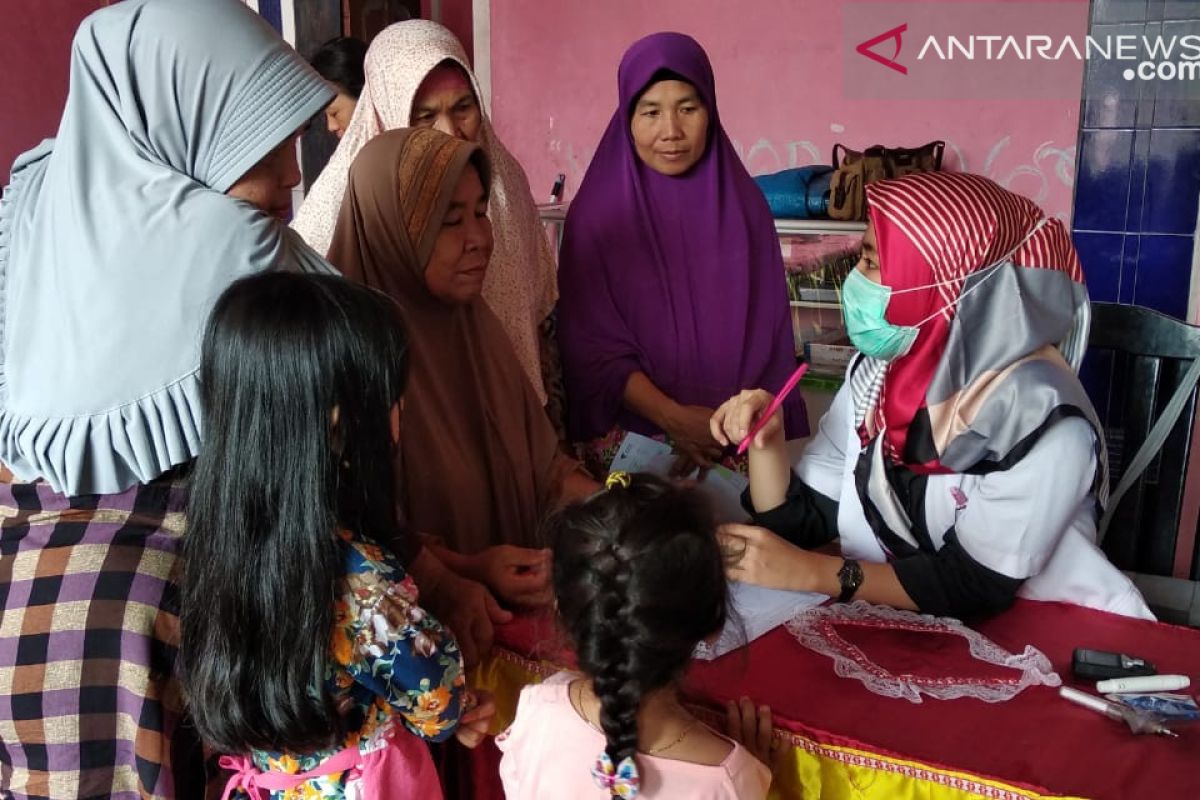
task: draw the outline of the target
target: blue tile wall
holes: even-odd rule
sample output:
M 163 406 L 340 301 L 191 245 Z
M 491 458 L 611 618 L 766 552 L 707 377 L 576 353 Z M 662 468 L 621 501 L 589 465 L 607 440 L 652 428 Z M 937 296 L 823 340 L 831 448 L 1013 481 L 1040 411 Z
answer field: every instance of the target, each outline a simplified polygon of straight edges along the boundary
M 1147 20 L 1147 0 L 1094 0 L 1092 10 L 1092 23 L 1105 23 L 1126 22 L 1130 21 L 1141 22 Z
M 1084 128 L 1135 128 L 1142 91 L 1148 91 L 1147 82 L 1126 80 L 1123 76 L 1126 63 L 1115 59 L 1092 58 L 1086 62 L 1082 120 Z M 1142 36 L 1145 32 L 1146 22 L 1134 24 L 1093 24 L 1090 33 L 1097 38 L 1125 36 Z
M 1200 199 L 1200 128 L 1155 128 L 1150 133 L 1150 147 L 1145 186 L 1145 204 L 1142 211 L 1140 230 L 1144 232 L 1190 235 L 1194 234 L 1197 218 L 1197 204 Z
M 1143 207 L 1147 198 L 1146 190 L 1152 132 L 1147 130 L 1134 131 L 1130 170 L 1130 186 L 1123 230 L 1140 230 Z
M 1161 19 L 1170 19 L 1193 20 L 1200 19 L 1200 10 L 1196 0 L 1165 0 Z
M 1183 79 L 1127 80 L 1124 73 L 1133 63 L 1092 58 L 1085 68 L 1078 146 L 1072 233 L 1093 300 L 1139 304 L 1183 320 L 1187 318 L 1200 189 L 1200 78 Z M 1176 43 L 1185 35 L 1200 35 L 1200 0 L 1092 0 L 1089 32 L 1094 36 L 1176 37 Z M 1089 353 L 1079 374 L 1105 425 L 1120 427 L 1119 408 L 1110 408 L 1111 354 Z M 1180 63 L 1178 56 L 1166 60 Z
M 280 0 L 259 0 L 259 14 L 276 29 L 276 31 L 282 35 L 282 16 Z
M 1139 245 L 1138 265 L 1134 282 L 1132 303 L 1153 308 L 1180 319 L 1186 317 L 1191 278 L 1192 242 L 1190 237 L 1162 235 L 1141 235 Z
M 1077 229 L 1099 231 L 1125 231 L 1130 188 L 1134 131 L 1110 129 L 1083 130 L 1079 139 L 1075 194 L 1074 224 Z
M 1153 127 L 1175 127 L 1200 126 L 1200 79 L 1182 80 L 1177 79 L 1173 81 L 1155 81 L 1156 98 L 1153 119 Z M 1187 35 L 1200 35 L 1200 20 L 1193 19 L 1188 21 L 1169 21 L 1161 24 L 1162 34 L 1168 40 L 1174 36 L 1177 42 Z M 1193 8 L 1200 8 L 1200 2 L 1193 1 Z
M 1127 304 L 1135 302 L 1135 289 L 1139 270 L 1141 237 L 1134 235 L 1125 235 L 1121 261 L 1121 278 L 1118 302 Z
M 1179 318 L 1186 318 L 1190 288 L 1193 245 L 1200 202 L 1200 78 L 1169 80 L 1126 80 L 1124 73 L 1131 63 L 1091 59 L 1085 71 L 1077 161 L 1073 233 L 1093 299 L 1140 304 Z M 1093 36 L 1179 37 L 1200 34 L 1200 0 L 1092 0 L 1090 32 Z
M 1102 232 L 1092 233 L 1075 231 L 1073 238 L 1081 262 L 1084 266 L 1090 296 L 1094 301 L 1119 302 L 1120 285 L 1122 274 L 1122 255 L 1125 236 L 1123 234 Z

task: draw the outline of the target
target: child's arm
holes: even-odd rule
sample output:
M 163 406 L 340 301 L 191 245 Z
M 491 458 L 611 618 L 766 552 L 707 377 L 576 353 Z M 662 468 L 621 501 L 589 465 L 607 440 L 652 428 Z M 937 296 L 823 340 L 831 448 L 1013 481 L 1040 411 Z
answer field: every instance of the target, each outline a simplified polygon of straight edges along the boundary
M 464 713 L 460 718 L 456 734 L 457 740 L 463 745 L 471 749 L 477 747 L 488 734 L 493 719 L 496 713 L 495 701 L 489 692 L 477 689 L 472 692 L 475 700 L 475 705 Z
M 453 635 L 419 606 L 416 583 L 405 574 L 397 561 L 377 546 L 358 540 L 351 542 L 347 557 L 347 569 L 336 611 L 333 650 L 334 659 L 357 681 L 392 706 L 410 732 L 431 741 L 442 741 L 452 735 L 464 710 L 465 681 L 461 655 Z

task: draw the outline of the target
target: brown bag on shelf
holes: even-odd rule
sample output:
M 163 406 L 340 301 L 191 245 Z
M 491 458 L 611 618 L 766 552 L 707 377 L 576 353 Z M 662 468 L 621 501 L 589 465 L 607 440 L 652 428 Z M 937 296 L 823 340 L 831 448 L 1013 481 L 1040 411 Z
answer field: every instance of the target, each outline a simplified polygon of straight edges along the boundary
M 852 150 L 840 144 L 834 144 L 832 161 L 835 171 L 831 180 L 828 213 L 833 220 L 862 221 L 866 219 L 866 204 L 865 185 L 873 181 L 898 177 L 917 172 L 940 170 L 945 143 L 939 140 L 917 148 L 886 148 L 878 144 L 860 152 Z

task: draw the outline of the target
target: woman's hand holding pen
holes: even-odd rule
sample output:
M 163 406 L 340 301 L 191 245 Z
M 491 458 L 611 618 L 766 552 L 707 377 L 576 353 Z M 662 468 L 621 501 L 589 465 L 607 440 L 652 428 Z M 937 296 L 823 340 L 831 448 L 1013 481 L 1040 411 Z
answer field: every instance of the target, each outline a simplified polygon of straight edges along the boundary
M 769 407 L 774 398 L 772 394 L 762 389 L 746 389 L 726 401 L 712 414 L 709 424 L 712 437 L 723 446 L 738 445 L 746 437 L 761 413 Z M 761 450 L 783 442 L 783 431 L 782 410 L 777 410 L 755 436 L 750 448 Z
M 761 513 L 774 508 L 785 502 L 791 479 L 791 466 L 785 443 L 783 416 L 772 394 L 762 389 L 746 389 L 728 399 L 713 414 L 710 421 L 710 431 L 715 440 L 726 446 L 743 443 L 749 445 L 749 483 L 751 504 L 754 510 Z M 775 409 L 755 433 L 754 428 L 762 415 L 769 412 L 773 405 Z M 788 384 L 794 385 L 796 375 L 804 374 L 798 370 Z

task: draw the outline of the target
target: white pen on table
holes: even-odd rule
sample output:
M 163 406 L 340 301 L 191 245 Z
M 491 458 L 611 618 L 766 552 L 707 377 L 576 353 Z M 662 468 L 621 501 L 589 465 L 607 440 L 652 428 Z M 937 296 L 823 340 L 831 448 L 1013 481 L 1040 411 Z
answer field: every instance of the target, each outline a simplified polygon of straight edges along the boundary
M 1102 694 L 1171 691 L 1186 688 L 1190 685 L 1190 678 L 1183 675 L 1154 675 L 1152 676 L 1136 676 L 1108 679 L 1097 682 L 1096 690 Z

